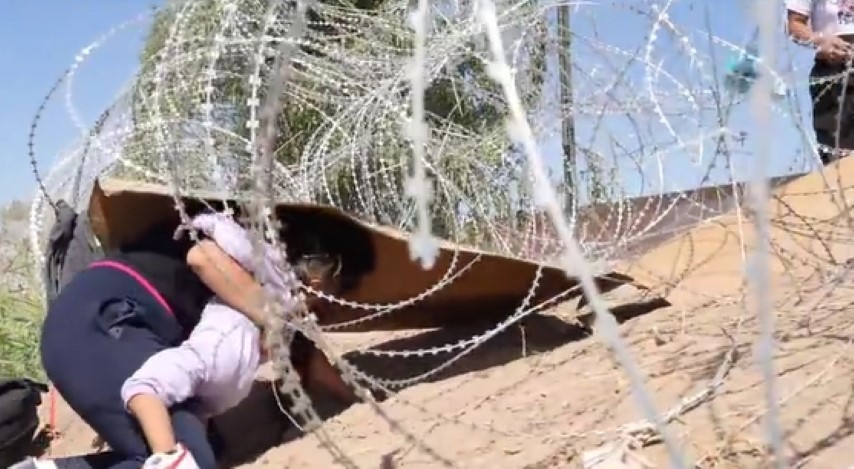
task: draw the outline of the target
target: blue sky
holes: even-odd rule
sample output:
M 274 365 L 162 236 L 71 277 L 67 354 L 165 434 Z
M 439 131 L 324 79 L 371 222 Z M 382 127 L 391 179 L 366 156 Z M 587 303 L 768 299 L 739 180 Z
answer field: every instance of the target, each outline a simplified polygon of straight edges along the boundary
M 755 26 L 749 6 L 755 3 L 736 0 L 683 0 L 674 2 L 669 14 L 671 20 L 697 50 L 704 66 L 691 66 L 689 55 L 679 48 L 679 37 L 659 29 L 652 57 L 655 64 L 675 78 L 670 82 L 663 76 L 655 86 L 656 94 L 675 93 L 666 106 L 671 113 L 668 123 L 682 142 L 689 145 L 701 141 L 705 147 L 679 147 L 670 131 L 651 112 L 635 112 L 631 117 L 651 128 L 643 134 L 645 144 L 658 143 L 664 146 L 663 154 L 644 158 L 644 173 L 647 179 L 642 185 L 636 168 L 624 164 L 620 169 L 624 188 L 630 196 L 727 182 L 731 177 L 742 180 L 751 177 L 753 151 L 756 140 L 756 121 L 749 103 L 735 105 L 726 126 L 731 130 L 748 132 L 742 154 L 734 160 L 732 173 L 719 164 L 709 171 L 715 135 L 719 128 L 714 112 L 697 113 L 686 98 L 678 96 L 678 81 L 695 92 L 715 86 L 715 77 L 721 79 L 728 62 L 739 54 L 724 45 L 723 40 L 743 47 L 752 35 Z M 591 37 L 597 33 L 608 46 L 632 51 L 646 44 L 652 22 L 649 18 L 622 9 L 616 11 L 604 1 L 596 6 L 582 7 L 574 18 L 574 30 L 577 35 Z M 794 124 L 795 119 L 806 125 L 809 136 L 813 133 L 805 117 L 793 118 L 791 103 L 780 102 L 781 112 L 772 112 L 771 127 L 774 137 L 772 162 L 766 169 L 769 176 L 805 171 L 811 163 L 796 155 L 805 150 L 804 135 Z M 777 42 L 779 46 L 778 61 L 772 66 L 790 86 L 795 95 L 792 100 L 809 116 L 810 103 L 806 85 L 812 52 L 790 43 L 782 33 L 783 10 L 781 1 Z M 612 116 L 599 123 L 599 132 L 592 131 L 597 122 L 589 117 L 577 125 L 579 144 L 608 152 L 606 128 L 620 143 L 637 146 L 634 131 L 625 117 Z M 595 68 L 612 59 L 599 48 L 576 41 L 574 52 L 576 62 L 588 71 L 575 74 L 576 93 L 585 96 L 598 93 L 599 83 L 584 77 Z M 629 97 L 646 97 L 646 77 L 655 70 L 643 64 L 634 64 L 626 73 L 630 87 L 623 87 L 622 100 L 629 103 Z
M 42 99 L 55 81 L 83 48 L 113 27 L 146 12 L 156 0 L 6 0 L 0 20 L 0 62 L 5 65 L 0 80 L 0 159 L 5 169 L 0 172 L 0 202 L 27 196 L 35 189 L 27 152 L 27 137 L 31 121 Z M 74 104 L 88 127 L 133 75 L 147 23 L 143 22 L 121 32 L 96 51 L 84 64 L 75 78 Z M 711 50 L 706 43 L 703 6 L 709 4 L 714 35 L 741 45 L 754 27 L 742 0 L 681 0 L 670 13 L 677 26 L 690 33 L 692 39 L 704 53 Z M 626 10 L 616 10 L 603 3 L 583 6 L 573 15 L 575 33 L 590 38 L 598 31 L 602 41 L 614 47 L 633 49 L 645 41 L 650 21 Z M 36 144 L 39 165 L 45 169 L 53 162 L 57 153 L 75 140 L 79 133 L 66 111 L 63 91 L 50 103 L 38 130 Z M 670 149 L 666 161 L 667 185 L 658 184 L 662 190 L 690 187 L 698 184 L 705 169 L 692 150 Z M 775 153 L 781 155 L 769 169 L 770 174 L 790 172 L 791 155 L 802 146 L 801 139 L 785 116 L 777 116 L 772 125 L 785 137 L 776 142 Z M 695 75 L 697 71 L 686 71 L 687 55 L 670 51 L 676 47 L 662 34 L 655 53 L 664 68 L 680 79 Z M 597 50 L 576 40 L 575 60 L 583 72 L 576 72 L 577 93 L 596 93 L 595 85 L 584 77 L 597 59 Z M 590 119 L 578 122 L 579 144 L 605 147 L 601 131 L 594 136 Z M 730 126 L 750 132 L 754 125 L 747 106 L 741 105 L 734 111 Z M 791 78 L 798 78 L 797 90 L 803 101 L 809 52 L 799 50 L 794 61 L 802 68 Z M 630 141 L 633 137 L 625 118 L 613 117 L 603 124 L 610 132 Z M 555 167 L 560 155 L 558 142 L 553 138 L 546 141 L 543 150 Z M 679 132 L 696 138 L 705 130 L 683 119 L 674 119 L 675 123 L 686 125 Z M 715 45 L 715 61 L 721 68 L 733 54 L 726 49 Z M 632 89 L 640 95 L 644 69 L 635 67 L 628 73 L 638 86 Z M 664 142 L 671 139 L 668 133 L 653 122 L 652 139 Z M 728 177 L 719 170 L 712 182 Z M 655 120 L 650 115 L 637 115 L 640 120 Z M 623 168 L 629 187 L 633 184 L 629 173 Z M 669 85 L 655 85 L 665 91 Z M 659 172 L 654 168 L 647 168 L 651 174 Z M 656 190 L 647 186 L 643 191 Z
M 145 12 L 153 2 L 149 0 L 5 0 L 0 20 L 0 63 L 4 64 L 0 83 L 0 158 L 3 168 L 0 172 L 0 203 L 29 195 L 35 187 L 28 156 L 27 143 L 30 124 L 41 101 L 65 69 L 70 66 L 81 49 L 114 27 Z M 146 25 L 141 23 L 114 36 L 80 68 L 73 91 L 74 104 L 87 124 L 93 122 L 132 75 L 138 63 L 137 59 Z M 39 165 L 47 169 L 61 149 L 71 143 L 79 133 L 65 110 L 63 89 L 58 96 L 51 101 L 37 132 L 36 151 Z

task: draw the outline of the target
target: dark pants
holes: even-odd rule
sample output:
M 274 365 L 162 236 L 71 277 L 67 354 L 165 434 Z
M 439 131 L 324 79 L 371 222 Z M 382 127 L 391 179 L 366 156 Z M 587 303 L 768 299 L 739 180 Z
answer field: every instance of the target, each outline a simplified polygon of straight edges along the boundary
M 823 164 L 827 165 L 845 154 L 845 152 L 854 150 L 854 75 L 850 75 L 846 64 L 834 64 L 816 59 L 810 74 L 810 84 L 809 89 L 813 104 L 813 125 L 818 145 L 818 152 Z M 848 80 L 847 87 L 843 87 L 846 75 Z
M 114 454 L 57 460 L 58 467 L 139 468 L 150 453 L 139 425 L 124 407 L 120 394 L 123 383 L 153 354 L 179 343 L 182 336 L 178 324 L 136 281 L 124 273 L 110 268 L 98 267 L 82 271 L 64 288 L 50 309 L 44 323 L 41 342 L 41 354 L 46 373 L 68 405 L 109 444 Z M 216 461 L 203 424 L 190 410 L 191 402 L 170 408 L 176 438 L 189 449 L 202 469 L 216 468 Z

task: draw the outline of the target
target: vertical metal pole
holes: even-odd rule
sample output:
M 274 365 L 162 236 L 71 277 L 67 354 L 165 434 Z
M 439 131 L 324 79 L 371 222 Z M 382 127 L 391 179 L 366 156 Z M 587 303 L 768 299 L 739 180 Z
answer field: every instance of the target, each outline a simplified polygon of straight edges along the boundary
M 563 173 L 566 202 L 565 209 L 574 215 L 577 211 L 577 198 L 575 192 L 577 186 L 575 177 L 577 160 L 576 154 L 574 116 L 573 105 L 573 96 L 571 58 L 571 47 L 572 43 L 570 25 L 570 8 L 568 4 L 564 4 L 558 7 L 557 16 L 557 23 L 559 38 L 558 52 L 559 60 L 559 86 L 562 123 L 561 135 L 563 154 Z

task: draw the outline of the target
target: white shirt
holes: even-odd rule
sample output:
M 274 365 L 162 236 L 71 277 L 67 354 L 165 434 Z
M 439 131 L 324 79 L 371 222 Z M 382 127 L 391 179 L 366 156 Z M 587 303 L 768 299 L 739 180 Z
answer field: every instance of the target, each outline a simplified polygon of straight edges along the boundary
M 854 0 L 786 0 L 786 8 L 791 11 L 805 15 L 810 18 L 811 26 L 814 32 L 829 35 L 854 35 Z

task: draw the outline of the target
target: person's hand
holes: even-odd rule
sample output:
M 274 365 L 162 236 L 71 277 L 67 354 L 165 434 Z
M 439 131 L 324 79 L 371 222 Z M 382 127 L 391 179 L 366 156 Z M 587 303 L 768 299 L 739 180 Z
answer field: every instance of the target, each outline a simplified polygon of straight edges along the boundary
M 834 35 L 821 35 L 816 38 L 813 41 L 817 49 L 816 55 L 821 59 L 833 63 L 844 63 L 851 59 L 854 53 L 854 49 L 851 44 L 842 39 L 838 36 Z
M 207 213 L 196 216 L 188 226 L 200 231 L 210 238 L 218 247 L 239 264 L 245 270 L 256 277 L 261 283 L 270 285 L 279 290 L 290 290 L 291 285 L 296 282 L 293 271 L 288 270 L 283 272 L 278 266 L 285 262 L 285 256 L 268 243 L 263 243 L 262 247 L 260 271 L 256 271 L 256 266 L 255 250 L 246 230 L 242 227 L 229 216 L 221 213 Z

